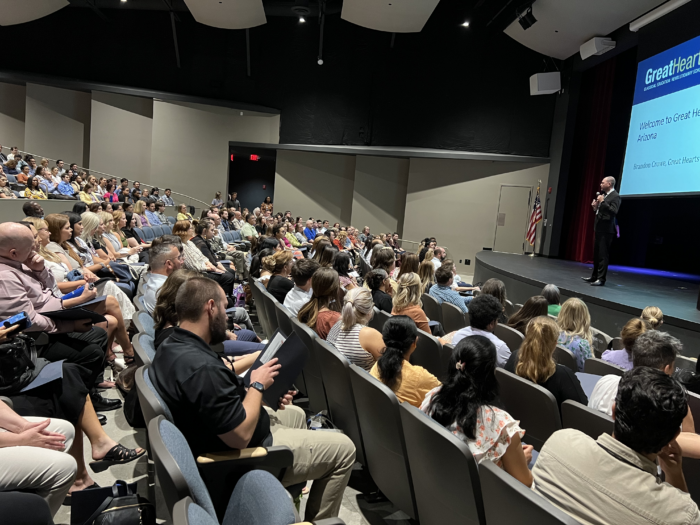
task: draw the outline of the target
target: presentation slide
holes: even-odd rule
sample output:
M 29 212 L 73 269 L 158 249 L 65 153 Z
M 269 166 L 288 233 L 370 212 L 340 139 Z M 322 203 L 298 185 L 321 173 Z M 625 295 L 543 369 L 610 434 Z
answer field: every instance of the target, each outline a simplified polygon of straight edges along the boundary
M 700 193 L 700 36 L 639 63 L 625 159 L 622 175 L 620 194 L 624 196 L 647 196 Z

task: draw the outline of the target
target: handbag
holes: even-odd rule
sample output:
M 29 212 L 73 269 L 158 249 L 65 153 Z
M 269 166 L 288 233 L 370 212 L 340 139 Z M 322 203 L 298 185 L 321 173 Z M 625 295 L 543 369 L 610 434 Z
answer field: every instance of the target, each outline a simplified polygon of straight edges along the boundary
M 136 493 L 136 483 L 127 484 L 124 480 L 117 480 L 112 487 L 102 487 L 75 492 L 72 496 L 71 525 L 155 525 L 156 521 L 154 505 Z
M 43 359 L 37 360 L 37 353 L 34 339 L 23 334 L 18 334 L 10 340 L 0 344 L 0 394 L 15 394 L 34 380 L 47 361 Z

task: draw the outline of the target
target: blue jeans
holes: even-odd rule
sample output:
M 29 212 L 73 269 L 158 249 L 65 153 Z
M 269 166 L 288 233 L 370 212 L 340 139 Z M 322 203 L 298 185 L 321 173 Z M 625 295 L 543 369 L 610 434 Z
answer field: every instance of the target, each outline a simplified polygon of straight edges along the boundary
M 229 356 L 238 356 L 245 355 L 264 349 L 265 345 L 261 343 L 257 342 L 257 335 L 252 330 L 241 329 L 243 330 L 234 331 L 238 339 L 234 341 L 228 340 L 223 342 L 225 354 Z

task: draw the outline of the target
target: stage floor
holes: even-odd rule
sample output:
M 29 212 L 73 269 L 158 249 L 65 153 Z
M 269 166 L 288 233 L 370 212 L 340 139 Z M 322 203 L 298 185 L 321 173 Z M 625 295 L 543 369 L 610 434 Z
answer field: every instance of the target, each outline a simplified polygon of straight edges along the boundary
M 608 278 L 605 286 L 594 288 L 581 280 L 582 276 L 590 277 L 592 265 L 542 257 L 538 257 L 483 251 L 476 254 L 475 280 L 493 273 L 507 276 L 511 279 L 529 285 L 528 293 L 532 287 L 541 289 L 545 284 L 555 284 L 566 297 L 578 296 L 589 305 L 595 305 L 622 313 L 638 316 L 643 308 L 650 305 L 658 306 L 663 311 L 666 325 L 672 325 L 682 329 L 700 333 L 700 312 L 696 308 L 698 296 L 698 284 L 691 281 L 696 277 L 683 275 L 679 278 L 673 278 L 673 274 L 665 273 L 661 275 L 645 273 L 640 274 L 639 270 L 631 268 L 627 270 L 619 267 L 611 267 L 608 272 Z M 523 303 L 523 297 L 514 297 L 513 302 Z M 602 318 L 598 324 L 604 324 Z

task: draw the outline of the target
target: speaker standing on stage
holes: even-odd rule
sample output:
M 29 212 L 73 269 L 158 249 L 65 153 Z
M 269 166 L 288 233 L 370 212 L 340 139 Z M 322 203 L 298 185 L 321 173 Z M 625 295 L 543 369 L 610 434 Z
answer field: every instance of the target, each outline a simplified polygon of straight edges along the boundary
M 596 214 L 594 227 L 595 235 L 593 260 L 595 261 L 591 278 L 581 278 L 595 286 L 603 286 L 606 280 L 609 258 L 610 245 L 615 235 L 615 220 L 621 204 L 621 197 L 614 188 L 616 178 L 610 177 L 605 177 L 600 186 L 602 191 L 591 204 Z

